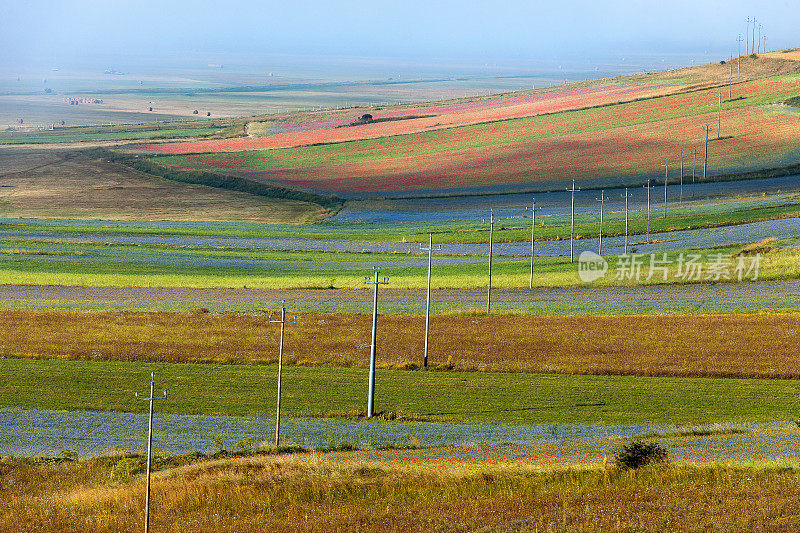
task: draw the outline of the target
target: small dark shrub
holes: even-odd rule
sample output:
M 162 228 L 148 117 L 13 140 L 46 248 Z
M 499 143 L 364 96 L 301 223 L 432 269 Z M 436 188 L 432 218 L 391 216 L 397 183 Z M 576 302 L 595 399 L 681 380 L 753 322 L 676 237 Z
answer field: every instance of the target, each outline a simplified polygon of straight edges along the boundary
M 615 462 L 621 468 L 626 469 L 636 469 L 654 463 L 663 463 L 667 462 L 668 458 L 667 450 L 661 445 L 657 443 L 646 443 L 639 441 L 635 441 L 631 443 L 623 446 L 622 450 L 615 455 Z

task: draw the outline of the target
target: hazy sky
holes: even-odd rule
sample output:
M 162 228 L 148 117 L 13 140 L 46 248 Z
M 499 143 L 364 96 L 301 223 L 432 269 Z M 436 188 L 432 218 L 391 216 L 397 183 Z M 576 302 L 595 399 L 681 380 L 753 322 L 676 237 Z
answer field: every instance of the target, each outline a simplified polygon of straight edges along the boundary
M 348 56 L 461 62 L 475 64 L 485 61 L 502 64 L 539 60 L 598 58 L 611 54 L 711 52 L 724 56 L 736 51 L 736 35 L 745 33 L 745 18 L 756 16 L 764 27 L 770 49 L 800 46 L 800 12 L 796 0 L 754 1 L 750 0 L 596 1 L 561 0 L 437 1 L 323 1 L 303 0 L 267 1 L 103 0 L 37 1 L 3 0 L 0 5 L 0 69 L 11 70 L 28 65 L 51 66 L 133 61 L 172 62 L 182 58 L 224 62 L 254 61 L 273 54 L 295 54 L 313 56 Z

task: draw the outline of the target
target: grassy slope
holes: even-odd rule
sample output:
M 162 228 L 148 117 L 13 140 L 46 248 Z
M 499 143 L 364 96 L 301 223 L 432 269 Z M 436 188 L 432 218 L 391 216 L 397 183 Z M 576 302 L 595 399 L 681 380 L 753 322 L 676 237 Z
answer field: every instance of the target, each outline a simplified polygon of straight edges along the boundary
M 218 171 L 269 170 L 266 179 L 341 192 L 376 189 L 396 190 L 399 179 L 404 183 L 400 188 L 441 188 L 443 183 L 454 186 L 528 183 L 545 189 L 569 175 L 593 179 L 626 176 L 657 175 L 648 166 L 651 156 L 646 148 L 656 144 L 661 152 L 692 148 L 696 145 L 700 124 L 712 121 L 710 101 L 716 99 L 716 90 L 707 90 L 603 107 L 400 136 L 279 150 L 161 157 L 159 163 L 189 168 L 214 168 Z M 797 128 L 794 118 L 764 106 L 785 101 L 800 90 L 796 75 L 779 78 L 745 82 L 735 88 L 737 97 L 723 104 L 725 132 L 733 131 L 734 135 L 717 142 L 711 154 L 712 172 L 734 172 L 771 164 L 785 164 L 793 144 L 790 131 Z M 551 154 L 571 149 L 578 147 L 565 163 Z M 742 168 L 744 152 L 762 159 Z M 752 134 L 764 132 L 764 121 L 771 123 L 769 138 Z M 503 160 L 520 158 L 511 168 L 505 168 Z M 454 166 L 460 167 L 458 178 L 447 170 Z
M 714 465 L 648 469 L 631 473 L 608 469 L 557 468 L 543 469 L 517 464 L 427 467 L 355 462 L 331 463 L 325 455 L 241 458 L 201 462 L 160 472 L 153 480 L 152 526 L 154 531 L 196 532 L 243 531 L 474 531 L 703 531 L 796 530 L 800 525 L 800 473 L 795 465 Z M 0 512 L 0 529 L 22 532 L 35 523 L 38 531 L 141 531 L 144 476 L 110 482 L 117 460 L 103 459 L 55 464 L 9 459 L 0 462 L 0 494 L 6 504 Z
M 656 423 L 692 423 L 722 421 L 768 421 L 793 419 L 799 407 L 797 381 L 778 380 L 639 377 L 623 376 L 588 376 L 469 372 L 418 372 L 379 370 L 376 380 L 376 407 L 377 411 L 403 412 L 431 418 L 471 422 L 625 424 Z M 274 413 L 276 366 L 175 364 L 11 359 L 0 359 L 0 406 L 52 409 L 93 409 L 139 411 L 145 408 L 132 396 L 146 381 L 148 372 L 155 371 L 160 385 L 171 391 L 170 398 L 159 404 L 159 410 L 172 413 L 245 415 Z M 287 416 L 365 410 L 367 369 L 294 367 L 284 371 L 283 407 Z
M 235 162 L 242 165 L 234 168 L 253 170 L 267 170 L 289 168 L 301 168 L 384 159 L 389 157 L 418 156 L 473 148 L 532 141 L 578 133 L 593 132 L 710 113 L 709 103 L 713 95 L 710 89 L 701 92 L 656 97 L 640 102 L 632 102 L 594 108 L 566 111 L 544 116 L 529 117 L 400 136 L 277 150 L 254 151 L 186 156 L 165 156 L 158 159 L 165 164 L 185 164 L 200 163 L 197 168 L 204 168 L 207 161 Z M 728 111 L 780 102 L 796 94 L 800 88 L 793 77 L 781 78 L 784 83 L 776 84 L 774 80 L 758 80 L 737 86 L 737 92 L 747 94 L 744 98 L 724 102 L 723 111 Z
M 271 199 L 238 192 L 215 189 L 198 185 L 183 184 L 154 177 L 74 151 L 1 149 L 0 154 L 0 171 L 3 186 L 0 190 L 0 217 L 53 217 L 95 219 L 180 220 L 217 219 L 275 222 L 307 222 L 319 219 L 326 212 L 317 205 L 303 202 Z

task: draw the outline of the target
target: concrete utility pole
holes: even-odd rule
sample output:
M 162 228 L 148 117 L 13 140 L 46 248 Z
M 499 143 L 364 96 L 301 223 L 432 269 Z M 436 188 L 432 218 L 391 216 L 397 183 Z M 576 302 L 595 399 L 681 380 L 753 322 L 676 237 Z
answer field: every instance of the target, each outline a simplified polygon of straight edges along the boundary
M 745 40 L 746 48 L 746 55 L 749 54 L 748 50 L 750 33 L 749 26 L 750 19 L 748 15 L 747 22 L 747 27 Z
M 650 180 L 649 178 L 645 187 L 647 191 L 647 242 L 651 241 L 650 240 L 650 224 L 651 208 L 650 195 L 651 191 Z
M 621 196 L 625 201 L 625 228 L 624 251 L 624 255 L 627 255 L 628 241 L 628 199 L 633 196 L 628 194 L 628 188 L 625 188 L 625 193 Z
M 268 318 L 269 323 L 280 323 L 280 329 L 279 351 L 278 366 L 277 391 L 276 423 L 275 430 L 275 447 L 277 448 L 280 444 L 280 425 L 281 403 L 282 366 L 282 358 L 284 339 L 284 330 L 285 324 L 293 324 L 297 323 L 297 319 L 296 314 L 293 320 L 287 321 L 285 316 L 286 306 L 286 301 L 282 299 L 281 306 L 281 315 L 280 320 L 273 320 L 271 312 Z
M 673 164 L 668 161 L 668 158 L 665 157 L 665 163 L 660 165 L 665 167 L 664 195 L 664 219 L 667 215 L 667 196 L 668 174 L 668 170 L 669 166 Z
M 706 135 L 705 142 L 705 149 L 703 169 L 703 181 L 705 182 L 707 174 L 708 150 L 708 135 L 712 129 L 708 124 L 704 126 L 704 130 Z
M 432 233 L 429 233 L 429 245 L 426 247 L 421 246 L 420 250 L 428 252 L 427 290 L 426 309 L 425 331 L 424 350 L 423 367 L 427 368 L 428 364 L 429 342 L 429 320 L 430 312 L 431 290 L 431 275 L 432 255 L 432 251 L 437 251 L 441 250 L 441 246 L 434 247 L 432 244 Z
M 683 187 L 684 165 L 684 160 L 685 156 L 684 154 L 684 150 L 682 147 L 681 151 L 680 162 L 680 180 L 679 205 L 681 205 L 683 200 Z
M 374 273 L 374 281 L 365 276 L 365 284 L 374 284 L 374 290 L 373 312 L 372 329 L 372 336 L 370 358 L 369 383 L 367 413 L 367 417 L 371 418 L 374 414 L 375 375 L 376 359 L 377 316 L 378 292 L 379 285 L 388 285 L 388 278 L 384 277 L 382 281 L 379 278 L 380 267 L 373 267 Z
M 737 67 L 737 79 L 741 78 L 740 77 L 741 52 L 741 47 L 742 37 L 740 33 L 737 38 L 738 46 Z
M 762 26 L 759 22 L 758 31 L 758 52 L 761 53 L 761 32 Z
M 599 236 L 598 251 L 598 255 L 602 255 L 602 246 L 603 226 L 603 222 L 604 202 L 605 198 L 604 194 L 604 190 L 601 190 L 601 194 L 600 198 L 595 199 L 600 202 L 600 221 Z
M 491 306 L 492 275 L 493 244 L 493 225 L 494 227 L 493 209 L 490 209 L 490 228 L 489 251 L 489 264 L 488 277 L 487 300 L 487 314 L 490 314 Z
M 531 248 L 530 267 L 530 271 L 529 288 L 532 289 L 533 272 L 533 268 L 535 248 L 535 217 L 536 207 L 535 198 L 533 198 L 531 207 L 526 209 L 530 209 L 532 214 L 531 237 Z
M 694 159 L 693 160 L 693 164 L 692 185 L 692 198 L 696 197 L 695 196 L 695 183 L 696 177 L 695 179 L 696 173 L 695 171 L 696 167 L 696 157 L 699 153 L 697 149 L 695 148 L 694 147 L 692 154 Z
M 720 139 L 721 131 L 721 93 L 722 92 L 718 93 L 718 128 L 717 133 L 718 133 L 717 137 L 718 141 Z
M 729 102 L 732 98 L 732 56 L 729 61 Z
M 149 401 L 148 436 L 147 458 L 146 473 L 146 490 L 145 513 L 145 524 L 144 529 L 145 533 L 149 533 L 149 520 L 150 508 L 149 504 L 150 500 L 151 474 L 152 431 L 153 413 L 153 401 L 166 399 L 167 395 L 167 391 L 163 390 L 163 396 L 159 397 L 154 397 L 154 372 L 151 372 L 150 393 L 149 398 L 140 398 L 138 391 L 135 395 L 137 401 Z
M 571 222 L 570 245 L 570 259 L 571 263 L 574 262 L 574 249 L 573 245 L 574 241 L 574 202 L 575 192 L 580 190 L 580 188 L 576 189 L 575 185 L 575 181 L 573 178 L 571 188 L 568 188 L 567 191 L 571 191 Z

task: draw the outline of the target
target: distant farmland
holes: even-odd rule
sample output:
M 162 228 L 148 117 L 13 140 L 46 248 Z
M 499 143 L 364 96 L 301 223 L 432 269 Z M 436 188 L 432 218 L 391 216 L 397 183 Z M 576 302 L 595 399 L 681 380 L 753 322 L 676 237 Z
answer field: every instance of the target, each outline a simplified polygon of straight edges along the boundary
M 800 129 L 800 112 L 782 103 L 800 93 L 800 77 L 794 74 L 743 82 L 732 86 L 729 100 L 727 86 L 677 91 L 663 82 L 646 85 L 620 84 L 547 93 L 536 98 L 525 94 L 477 103 L 420 108 L 413 111 L 443 114 L 431 117 L 339 128 L 325 122 L 309 123 L 307 130 L 279 133 L 271 136 L 143 146 L 166 155 L 152 158 L 159 164 L 178 170 L 210 170 L 279 185 L 351 197 L 376 195 L 481 192 L 501 192 L 526 189 L 543 190 L 560 187 L 572 177 L 594 186 L 620 185 L 664 176 L 661 164 L 666 157 L 673 163 L 672 176 L 678 175 L 678 156 L 684 150 L 684 174 L 702 173 L 704 126 L 710 124 L 709 165 L 710 174 L 732 174 L 795 164 L 799 161 L 797 133 Z M 720 139 L 716 139 L 718 94 L 722 94 Z M 695 148 L 700 152 L 696 158 L 691 154 Z

